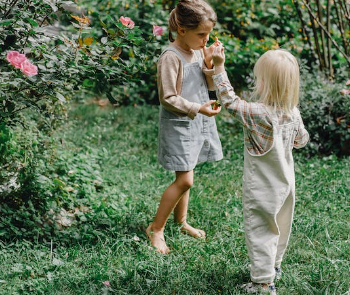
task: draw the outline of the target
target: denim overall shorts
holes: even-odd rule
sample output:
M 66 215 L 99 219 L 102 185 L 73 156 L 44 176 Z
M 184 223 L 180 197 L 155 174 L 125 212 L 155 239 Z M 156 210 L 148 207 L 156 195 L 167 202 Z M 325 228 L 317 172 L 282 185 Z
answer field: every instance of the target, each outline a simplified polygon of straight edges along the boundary
M 165 169 L 173 171 L 190 171 L 194 169 L 197 163 L 209 161 L 217 161 L 223 159 L 222 149 L 214 117 L 208 117 L 198 113 L 193 120 L 186 116 L 179 116 L 167 110 L 161 105 L 160 107 L 158 143 L 158 161 Z M 162 55 L 167 51 L 173 51 L 178 55 L 183 64 L 183 80 L 181 96 L 191 102 L 195 102 L 201 104 L 208 102 L 209 96 L 205 77 L 202 71 L 202 66 L 203 60 L 199 51 L 194 51 L 197 57 L 197 61 L 193 63 L 188 63 L 178 50 L 172 47 L 168 47 L 163 51 Z

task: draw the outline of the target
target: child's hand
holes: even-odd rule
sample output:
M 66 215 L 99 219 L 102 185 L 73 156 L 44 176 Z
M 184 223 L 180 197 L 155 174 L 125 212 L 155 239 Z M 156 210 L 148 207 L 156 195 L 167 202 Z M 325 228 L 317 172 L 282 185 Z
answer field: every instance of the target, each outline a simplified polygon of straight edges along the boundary
M 211 117 L 217 115 L 221 110 L 221 106 L 215 106 L 216 100 L 211 100 L 201 106 L 199 112 L 200 113 L 209 117 Z M 213 105 L 216 107 L 212 108 L 212 106 Z
M 204 55 L 205 63 L 208 68 L 212 68 L 213 66 L 212 59 L 212 55 L 215 49 L 216 48 L 223 44 L 217 39 L 219 38 L 215 37 L 215 41 L 212 45 L 208 47 L 204 47 L 203 50 Z
M 221 108 L 221 104 L 219 100 L 216 100 L 214 104 L 212 105 L 212 109 L 215 110 L 217 110 L 220 106 Z
M 222 66 L 224 64 L 225 60 L 225 57 L 224 48 L 221 44 L 215 48 L 212 54 L 212 58 L 213 60 L 214 66 Z

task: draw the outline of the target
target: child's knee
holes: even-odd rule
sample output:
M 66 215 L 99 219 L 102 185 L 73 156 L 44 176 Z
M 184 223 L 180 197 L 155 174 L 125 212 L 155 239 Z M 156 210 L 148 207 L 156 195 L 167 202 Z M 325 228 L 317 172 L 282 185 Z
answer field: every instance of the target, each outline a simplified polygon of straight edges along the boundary
M 186 191 L 192 187 L 193 185 L 193 179 L 189 179 L 191 180 L 186 180 L 183 185 L 185 190 Z
M 184 192 L 190 189 L 193 185 L 193 178 L 184 178 L 186 179 L 182 179 L 178 181 L 178 184 L 182 191 Z
M 193 172 L 194 171 L 189 171 L 185 172 L 176 172 L 176 177 L 175 184 L 180 188 L 182 192 L 184 192 L 188 190 L 192 187 L 194 181 Z

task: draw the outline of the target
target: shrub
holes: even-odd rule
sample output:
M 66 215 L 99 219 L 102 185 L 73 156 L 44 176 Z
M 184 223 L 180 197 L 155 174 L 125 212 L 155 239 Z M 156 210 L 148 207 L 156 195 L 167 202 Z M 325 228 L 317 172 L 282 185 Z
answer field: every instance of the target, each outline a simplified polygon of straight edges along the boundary
M 2 102 L 0 106 L 0 116 L 10 124 L 21 110 L 29 108 L 36 110 L 41 114 L 47 111 L 46 115 L 54 113 L 52 106 L 56 106 L 56 102 L 61 105 L 69 98 L 78 95 L 77 91 L 84 88 L 108 97 L 112 103 L 117 103 L 124 99 L 121 95 L 117 97 L 112 96 L 114 89 L 139 80 L 138 72 L 147 70 L 150 56 L 154 56 L 155 47 L 151 42 L 156 39 L 152 34 L 152 27 L 149 23 L 146 30 L 148 34 L 147 41 L 144 33 L 140 29 L 130 18 L 126 23 L 124 15 L 114 16 L 112 11 L 116 11 L 121 2 L 116 3 L 112 10 L 105 12 L 89 11 L 89 17 L 84 16 L 68 15 L 63 8 L 64 4 L 73 2 L 59 0 L 53 4 L 48 1 L 39 2 L 37 6 L 30 2 L 21 0 L 0 4 L 0 12 L 4 18 L 8 18 L 0 23 L 0 31 L 5 33 L 0 35 L 1 56 L 0 63 L 2 74 L 0 80 L 2 86 L 0 94 Z M 7 53 L 14 50 L 26 54 L 39 70 L 39 74 L 27 77 L 4 58 Z M 59 9 L 64 14 L 60 17 L 73 25 L 58 36 L 47 36 L 44 32 L 49 24 L 53 24 L 57 17 Z M 119 93 L 124 92 L 124 87 L 121 87 Z M 98 7 L 99 3 L 89 3 Z
M 304 66 L 302 77 L 300 105 L 303 119 L 306 127 L 310 134 L 310 143 L 306 149 L 310 155 L 321 154 L 326 155 L 330 154 L 343 155 L 350 155 L 350 147 L 350 94 L 346 91 L 342 91 L 346 86 L 346 82 L 345 75 L 340 75 L 339 82 L 330 83 L 328 79 L 322 74 L 315 69 L 314 74 L 310 73 L 310 69 Z
M 120 15 L 91 13 L 88 18 L 84 15 L 71 15 L 65 11 L 64 6 L 74 4 L 69 1 L 19 1 L 1 1 L 0 6 L 0 122 L 0 196 L 3 228 L 15 223 L 17 228 L 23 228 L 22 236 L 26 236 L 25 228 L 38 224 L 38 232 L 45 223 L 40 219 L 56 202 L 58 208 L 65 207 L 75 203 L 76 199 L 84 195 L 84 188 L 78 189 L 78 195 L 65 191 L 66 187 L 58 177 L 59 173 L 60 157 L 55 154 L 55 148 L 58 143 L 52 140 L 54 131 L 67 117 L 68 102 L 74 97 L 82 95 L 82 90 L 107 96 L 112 103 L 120 103 L 124 98 L 115 94 L 117 89 L 139 80 L 137 73 L 146 69 L 145 63 L 148 59 L 149 51 L 140 50 L 155 39 L 152 35 L 152 26 L 148 28 L 151 37 L 145 40 L 145 35 L 135 23 L 125 15 Z M 48 36 L 46 32 L 47 27 L 54 24 L 60 16 L 61 23 L 66 25 L 59 35 Z M 81 162 L 74 165 L 82 165 L 86 169 L 93 166 L 91 162 L 85 166 Z M 25 208 L 31 209 L 30 214 Z M 9 219 L 4 218 L 14 215 Z
M 241 90 L 247 88 L 251 81 L 251 76 L 254 64 L 261 54 L 270 49 L 280 48 L 284 48 L 298 54 L 303 44 L 298 29 L 299 22 L 292 1 L 260 1 L 256 0 L 230 1 L 225 1 L 211 0 L 210 2 L 217 12 L 218 18 L 218 24 L 215 29 L 216 34 L 225 45 L 226 65 L 230 80 L 234 83 L 236 88 Z
M 101 189 L 102 181 L 99 171 L 101 170 L 97 151 L 87 151 L 83 153 L 79 153 L 74 149 L 63 143 L 55 136 L 51 138 L 37 131 L 29 136 L 22 131 L 18 129 L 15 145 L 12 149 L 12 158 L 7 153 L 7 159 L 16 163 L 22 160 L 26 167 L 19 167 L 18 172 L 13 175 L 5 175 L 11 182 L 0 186 L 0 234 L 4 239 L 21 238 L 49 238 L 58 234 L 63 229 L 68 230 L 72 224 L 76 225 L 77 220 L 85 220 L 85 216 L 90 210 L 86 207 L 90 199 Z M 23 140 L 28 144 L 37 145 L 37 149 L 33 150 L 28 145 L 28 152 L 22 150 Z M 72 227 L 72 234 L 77 235 L 78 228 Z M 41 146 L 36 143 L 46 141 L 46 145 Z M 35 131 L 35 122 L 31 126 Z
M 128 83 L 120 87 L 115 87 L 120 81 L 112 82 L 111 92 L 119 104 L 126 105 L 144 103 L 158 104 L 158 98 L 156 84 L 156 64 L 162 48 L 167 42 L 167 33 L 168 9 L 167 5 L 162 6 L 155 1 L 110 1 L 107 3 L 97 0 L 81 1 L 81 7 L 93 21 L 91 22 L 92 32 L 103 32 L 108 38 L 107 44 L 110 46 L 119 46 L 123 48 L 123 56 L 128 58 L 128 61 L 139 66 L 138 70 L 132 72 L 128 79 Z M 122 16 L 131 16 L 135 23 L 135 27 L 139 28 L 136 32 L 134 28 L 131 34 L 139 34 L 132 46 L 126 46 L 125 42 L 121 42 L 119 34 L 113 29 L 109 29 L 113 26 L 113 17 L 118 18 Z M 162 35 L 154 36 L 153 31 L 153 25 L 160 26 L 164 30 Z M 103 37 L 99 35 L 97 38 Z M 100 83 L 98 85 L 105 85 Z

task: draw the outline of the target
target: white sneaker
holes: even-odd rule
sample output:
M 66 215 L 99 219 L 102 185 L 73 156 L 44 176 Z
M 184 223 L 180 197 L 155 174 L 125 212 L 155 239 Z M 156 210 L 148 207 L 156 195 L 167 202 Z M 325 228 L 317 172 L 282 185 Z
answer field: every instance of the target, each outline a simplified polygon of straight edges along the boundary
M 274 284 L 275 283 L 269 283 L 265 284 L 259 283 L 250 282 L 241 286 L 247 293 L 263 294 L 276 295 L 277 295 L 276 288 Z

